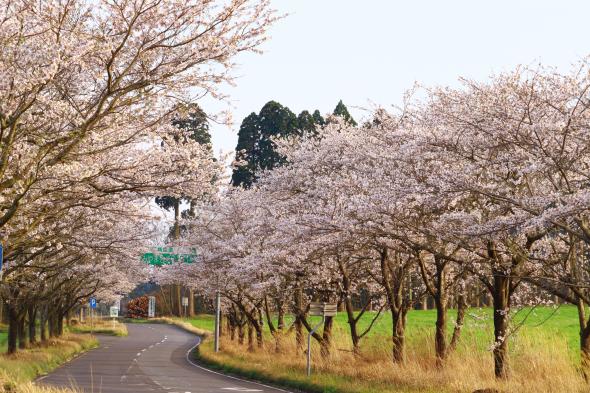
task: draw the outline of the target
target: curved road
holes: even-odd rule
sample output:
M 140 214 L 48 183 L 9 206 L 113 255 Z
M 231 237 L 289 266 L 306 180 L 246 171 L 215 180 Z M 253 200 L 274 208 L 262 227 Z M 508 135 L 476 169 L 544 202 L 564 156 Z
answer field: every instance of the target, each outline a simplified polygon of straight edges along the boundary
M 36 383 L 64 387 L 75 387 L 87 393 L 136 393 L 140 392 L 177 393 L 283 392 L 287 391 L 222 375 L 205 369 L 189 361 L 187 354 L 200 341 L 197 336 L 170 325 L 158 324 L 127 324 L 129 335 L 125 337 L 100 336 L 100 348 L 85 353 L 48 375 L 38 379 Z

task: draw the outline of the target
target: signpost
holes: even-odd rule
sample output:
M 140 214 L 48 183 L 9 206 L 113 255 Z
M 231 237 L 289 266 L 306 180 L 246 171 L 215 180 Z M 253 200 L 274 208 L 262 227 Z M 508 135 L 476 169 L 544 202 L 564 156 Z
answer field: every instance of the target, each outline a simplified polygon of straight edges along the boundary
M 186 318 L 188 316 L 187 309 L 189 302 L 189 298 L 187 297 L 182 297 L 182 305 L 184 308 L 184 314 Z
M 97 303 L 96 298 L 92 297 L 89 300 L 90 311 L 91 323 L 91 334 L 93 334 L 93 324 L 94 310 L 97 306 Z
M 321 325 L 324 324 L 326 317 L 331 317 L 336 316 L 337 310 L 337 305 L 335 304 L 312 302 L 310 306 L 310 312 L 309 310 L 311 316 L 321 316 L 322 318 L 321 322 L 314 326 L 308 335 L 307 363 L 307 376 L 311 376 L 311 340 L 312 336 Z
M 220 311 L 221 305 L 221 295 L 219 291 L 217 291 L 216 294 L 216 304 L 215 325 L 215 333 L 214 348 L 215 352 L 219 352 L 219 346 L 220 324 L 220 320 L 221 314 L 220 316 L 221 309 Z
M 154 296 L 149 296 L 148 301 L 148 318 L 154 318 L 155 316 L 155 312 L 156 300 Z
M 196 260 L 197 255 L 196 248 L 191 246 L 181 246 L 173 247 L 167 246 L 165 247 L 156 247 L 150 252 L 144 253 L 141 259 L 146 263 L 153 266 L 160 266 L 173 264 L 175 262 L 192 263 Z
M 0 244 L 0 278 L 2 277 L 3 271 L 2 273 L 3 263 L 3 246 L 1 242 Z
M 112 325 L 113 331 L 115 328 L 115 321 L 117 317 L 118 319 L 119 309 L 117 306 L 113 306 L 111 307 L 110 308 L 110 316 L 112 319 Z

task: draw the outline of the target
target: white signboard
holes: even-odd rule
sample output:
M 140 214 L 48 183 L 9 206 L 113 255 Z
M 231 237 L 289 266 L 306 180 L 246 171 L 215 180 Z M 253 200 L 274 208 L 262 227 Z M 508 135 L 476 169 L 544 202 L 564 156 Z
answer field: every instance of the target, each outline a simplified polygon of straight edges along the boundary
M 117 318 L 119 315 L 119 309 L 120 308 L 112 306 L 114 307 L 110 307 L 110 317 L 115 318 Z
M 151 318 L 155 317 L 155 312 L 156 300 L 154 296 L 149 296 L 148 311 L 148 317 Z
M 188 297 L 182 297 L 182 306 L 188 306 L 188 301 L 189 301 Z
M 335 316 L 337 312 L 337 304 L 332 304 L 320 302 L 312 302 L 310 305 L 310 315 L 315 316 L 325 316 L 323 317 L 331 316 Z

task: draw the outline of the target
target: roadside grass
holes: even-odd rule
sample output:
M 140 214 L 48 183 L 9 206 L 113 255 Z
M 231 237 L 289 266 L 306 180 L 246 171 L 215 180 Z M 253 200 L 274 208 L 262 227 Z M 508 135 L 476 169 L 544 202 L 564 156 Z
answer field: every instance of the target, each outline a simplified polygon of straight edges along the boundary
M 128 318 L 124 319 L 124 322 L 131 323 L 157 323 L 174 325 L 179 327 L 182 329 L 203 337 L 208 337 L 214 329 L 206 329 L 200 326 L 204 325 L 198 322 L 207 319 L 204 315 L 200 316 L 192 320 L 175 317 L 161 317 L 145 319 L 143 318 Z M 214 318 L 213 320 L 213 327 L 214 325 Z
M 173 319 L 182 321 L 188 323 L 196 328 L 212 333 L 214 332 L 215 326 L 215 316 L 208 314 L 199 314 L 191 318 L 173 318 Z
M 82 335 L 67 333 L 61 338 L 49 340 L 45 345 L 39 344 L 30 348 L 23 350 L 13 355 L 0 355 L 0 388 L 2 392 L 29 393 L 72 393 L 72 389 L 60 389 L 38 386 L 32 383 L 33 379 L 46 374 L 85 351 L 96 347 L 98 343 L 96 339 L 87 335 Z
M 104 334 L 122 337 L 129 335 L 126 326 L 122 323 L 116 320 L 99 319 L 95 319 L 92 324 L 88 319 L 84 323 L 77 322 L 67 327 L 70 332 L 80 334 L 88 333 L 99 334 Z
M 519 327 L 510 339 L 511 378 L 506 383 L 494 379 L 492 354 L 490 350 L 493 339 L 492 313 L 490 309 L 470 309 L 467 314 L 460 344 L 441 369 L 435 363 L 433 331 L 436 314 L 434 310 L 419 311 L 415 309 L 409 313 L 406 334 L 406 364 L 394 366 L 391 361 L 391 320 L 389 314 L 382 314 L 373 329 L 361 342 L 361 354 L 357 357 L 352 355 L 346 314 L 339 314 L 334 323 L 332 352 L 329 358 L 322 360 L 317 343 L 313 343 L 312 353 L 314 370 L 311 379 L 305 376 L 305 352 L 296 350 L 293 333 L 284 337 L 277 353 L 274 340 L 266 328 L 264 348 L 249 352 L 246 346 L 230 341 L 228 335 L 221 338 L 221 353 L 214 353 L 212 340 L 207 340 L 201 345 L 198 358 L 210 367 L 254 379 L 311 392 L 367 393 L 372 392 L 470 392 L 479 389 L 496 389 L 501 392 L 589 392 L 589 387 L 578 371 L 579 355 L 577 311 L 572 306 L 525 308 L 513 316 L 513 325 Z M 187 321 L 194 326 L 213 331 L 214 317 L 201 315 Z M 449 336 L 454 326 L 455 310 L 449 310 Z M 361 331 L 370 323 L 371 315 L 366 315 L 360 322 Z

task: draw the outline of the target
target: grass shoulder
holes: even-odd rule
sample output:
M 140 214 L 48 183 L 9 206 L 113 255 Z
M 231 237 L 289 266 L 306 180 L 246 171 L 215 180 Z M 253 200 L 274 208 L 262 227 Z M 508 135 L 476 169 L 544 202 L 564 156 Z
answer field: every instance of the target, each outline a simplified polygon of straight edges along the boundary
M 201 320 L 198 318 L 191 319 L 187 319 L 172 317 L 158 317 L 156 318 L 151 318 L 147 319 L 139 318 L 130 318 L 124 319 L 124 322 L 129 323 L 155 323 L 168 324 L 176 326 L 190 332 L 194 334 L 205 338 L 212 334 L 212 330 L 210 330 L 200 327 L 201 325 L 197 322 Z
M 510 380 L 506 382 L 496 380 L 491 369 L 492 318 L 490 309 L 470 309 L 465 324 L 462 339 L 457 349 L 449 358 L 443 368 L 437 367 L 433 350 L 434 344 L 433 330 L 436 316 L 433 311 L 412 311 L 408 316 L 406 362 L 395 366 L 391 361 L 391 322 L 388 315 L 383 315 L 361 345 L 361 354 L 355 357 L 351 352 L 345 315 L 339 314 L 334 323 L 332 352 L 329 357 L 323 359 L 316 342 L 312 346 L 313 362 L 313 374 L 308 378 L 305 371 L 305 350 L 295 348 L 293 334 L 285 334 L 278 351 L 271 333 L 265 330 L 263 348 L 248 349 L 247 342 L 240 343 L 237 337 L 233 340 L 226 333 L 221 338 L 221 352 L 215 354 L 212 340 L 204 340 L 193 357 L 201 364 L 224 373 L 305 392 L 379 393 L 398 392 L 461 392 L 470 393 L 479 389 L 495 389 L 500 392 L 587 392 L 587 386 L 577 369 L 576 326 L 575 310 L 570 307 L 525 309 L 513 316 L 513 323 L 521 326 L 514 335 L 509 354 L 514 361 Z M 213 316 L 199 316 L 187 321 L 192 326 L 206 326 L 213 321 Z M 452 309 L 449 318 L 454 317 Z
M 72 392 L 72 390 L 38 386 L 32 383 L 34 379 L 50 372 L 84 352 L 98 346 L 98 341 L 92 336 L 85 334 L 66 333 L 63 337 L 49 340 L 44 344 L 39 344 L 23 350 L 13 355 L 0 355 L 0 391 L 13 393 L 45 393 Z
M 69 331 L 73 333 L 82 334 L 92 333 L 95 334 L 103 334 L 122 337 L 127 336 L 128 332 L 125 324 L 115 320 L 104 320 L 98 319 L 91 323 L 90 321 L 86 321 L 83 323 L 79 323 L 71 324 L 68 328 Z

